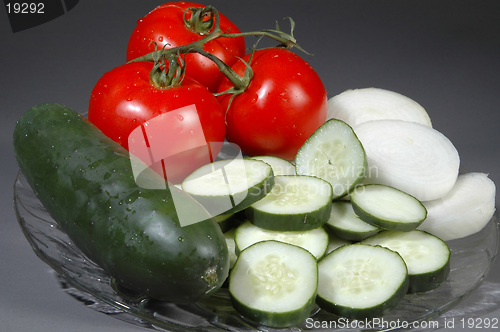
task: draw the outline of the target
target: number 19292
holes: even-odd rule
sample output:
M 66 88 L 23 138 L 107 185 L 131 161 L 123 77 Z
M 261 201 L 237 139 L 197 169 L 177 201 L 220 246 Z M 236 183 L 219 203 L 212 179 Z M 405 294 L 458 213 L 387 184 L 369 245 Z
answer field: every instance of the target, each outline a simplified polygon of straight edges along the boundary
M 37 3 L 26 3 L 28 2 L 18 3 L 17 2 L 11 3 L 10 2 L 6 4 L 6 6 L 8 14 L 44 14 L 44 10 L 45 4 L 41 2 Z

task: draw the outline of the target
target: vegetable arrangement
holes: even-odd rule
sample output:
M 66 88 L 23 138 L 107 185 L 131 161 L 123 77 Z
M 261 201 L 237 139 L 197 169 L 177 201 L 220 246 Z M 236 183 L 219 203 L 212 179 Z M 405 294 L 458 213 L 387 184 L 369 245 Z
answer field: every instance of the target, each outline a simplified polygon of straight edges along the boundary
M 301 49 L 291 34 L 275 29 L 243 33 L 214 7 L 186 2 L 170 2 L 157 7 L 138 22 L 127 47 L 127 61 L 102 76 L 91 93 L 87 119 L 59 104 L 42 104 L 29 109 L 18 122 L 14 132 L 14 149 L 20 168 L 45 207 L 78 247 L 114 278 L 118 287 L 150 298 L 177 303 L 197 302 L 227 285 L 235 310 L 248 319 L 270 327 L 286 327 L 301 323 L 319 307 L 337 315 L 355 319 L 379 317 L 395 307 L 406 294 L 430 291 L 445 282 L 449 272 L 450 251 L 445 241 L 468 236 L 482 229 L 495 213 L 495 186 L 485 173 L 459 174 L 460 156 L 451 142 L 433 127 L 429 116 L 421 105 L 398 93 L 376 88 L 348 90 L 328 100 L 325 89 L 315 70 L 290 48 Z M 245 56 L 245 36 L 268 37 L 280 45 L 260 50 L 257 42 Z M 225 139 L 242 150 L 232 159 L 218 158 Z M 185 210 L 194 221 L 184 223 Z M 134 163 L 142 165 L 138 175 Z M 339 245 L 332 242 L 339 237 L 343 242 Z

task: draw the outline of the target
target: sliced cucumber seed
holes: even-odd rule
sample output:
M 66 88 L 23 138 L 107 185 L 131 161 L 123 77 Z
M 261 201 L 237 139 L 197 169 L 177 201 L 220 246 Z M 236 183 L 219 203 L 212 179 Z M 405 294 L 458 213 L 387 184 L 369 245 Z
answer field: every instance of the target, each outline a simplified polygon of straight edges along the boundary
M 286 266 L 282 258 L 276 255 L 270 254 L 264 257 L 263 259 L 256 263 L 254 267 L 250 268 L 249 273 L 252 278 L 254 286 L 254 292 L 257 294 L 260 290 L 264 290 L 267 296 L 275 297 L 274 296 L 280 297 L 282 294 L 294 291 L 297 280 L 293 270 Z

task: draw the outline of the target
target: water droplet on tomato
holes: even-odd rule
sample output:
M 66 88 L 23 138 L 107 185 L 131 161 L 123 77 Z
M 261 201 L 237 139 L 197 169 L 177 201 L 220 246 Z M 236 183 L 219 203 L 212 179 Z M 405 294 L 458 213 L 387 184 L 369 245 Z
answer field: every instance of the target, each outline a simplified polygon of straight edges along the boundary
M 179 121 L 183 121 L 184 119 L 183 115 L 179 114 L 177 114 L 177 118 Z
M 161 37 L 158 37 L 158 41 L 161 42 L 163 42 L 163 36 L 159 36 Z

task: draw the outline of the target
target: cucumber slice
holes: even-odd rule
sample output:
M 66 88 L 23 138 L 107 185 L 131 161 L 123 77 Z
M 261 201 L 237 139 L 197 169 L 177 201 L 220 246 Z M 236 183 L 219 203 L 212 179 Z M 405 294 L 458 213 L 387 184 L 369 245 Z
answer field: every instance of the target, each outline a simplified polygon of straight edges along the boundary
M 295 167 L 290 161 L 277 157 L 273 156 L 254 156 L 249 158 L 253 159 L 260 160 L 267 163 L 268 164 L 272 167 L 274 175 L 294 175 L 296 174 Z
M 353 130 L 349 125 L 342 121 L 334 119 L 331 119 L 326 122 L 313 133 L 298 151 L 295 161 L 297 174 L 315 176 L 323 179 L 329 182 L 333 189 L 333 199 L 341 197 L 345 195 L 357 184 L 364 178 L 366 163 L 365 151 Z
M 250 206 L 246 211 L 249 220 L 254 224 L 265 229 L 281 231 L 297 231 L 308 230 L 320 227 L 327 221 L 330 215 L 332 196 L 332 189 L 328 182 L 318 178 L 310 176 L 293 175 L 289 176 L 274 176 L 275 185 L 267 196 Z
M 225 234 L 224 235 L 228 249 L 229 255 L 229 260 L 230 262 L 229 267 L 231 270 L 234 266 L 237 259 L 236 248 L 235 235 L 236 229 L 233 228 L 223 233 Z
M 347 240 L 343 239 L 334 234 L 327 228 L 327 232 L 329 236 L 329 244 L 325 255 L 328 254 L 336 249 L 341 248 L 339 247 L 346 245 L 351 244 L 354 242 Z
M 460 160 L 458 152 L 449 139 L 435 129 L 416 123 L 399 120 L 378 120 L 363 123 L 356 127 L 356 133 L 363 145 L 366 152 L 369 168 L 364 183 L 374 183 L 388 185 L 404 191 L 422 201 L 434 200 L 442 197 L 448 193 L 454 185 L 458 176 Z
M 329 240 L 327 232 L 321 227 L 315 229 L 303 231 L 276 231 L 268 230 L 258 227 L 247 221 L 236 228 L 235 236 L 236 252 L 238 253 L 253 244 L 261 241 L 272 240 L 283 242 L 299 246 L 307 250 L 318 259 L 324 255 L 328 246 Z
M 378 88 L 364 88 L 362 89 L 353 89 L 347 90 L 333 97 L 328 100 L 328 117 L 343 120 L 354 128 L 361 123 L 369 121 L 388 119 L 395 119 L 419 123 L 432 128 L 431 120 L 428 114 L 422 106 L 410 98 L 396 92 Z
M 240 314 L 257 323 L 272 327 L 288 327 L 302 322 L 310 316 L 315 307 L 315 302 L 318 283 L 318 267 L 315 257 L 306 250 L 297 246 L 277 241 L 263 241 L 254 244 L 243 250 L 239 256 L 229 278 L 229 290 L 234 307 Z
M 446 241 L 462 238 L 478 232 L 483 229 L 493 216 L 495 212 L 496 190 L 495 183 L 484 173 L 471 172 L 462 174 L 458 177 L 456 184 L 448 194 L 442 198 L 434 201 L 423 202 L 428 211 L 427 219 L 419 226 L 419 229 L 426 231 Z
M 447 280 L 450 269 L 450 250 L 447 244 L 437 237 L 419 230 L 414 230 L 409 232 L 389 231 L 384 231 L 362 241 L 363 244 L 379 245 L 397 252 L 401 255 L 407 266 L 409 277 L 409 293 L 425 292 L 436 288 Z
M 319 273 L 319 279 L 317 301 L 321 308 L 339 316 L 354 319 L 362 319 L 380 317 L 395 307 L 405 295 L 408 289 L 408 276 L 406 264 L 399 254 L 384 247 L 360 244 L 344 245 L 333 251 L 319 261 L 318 265 Z
M 185 178 L 182 184 L 182 189 L 203 205 L 212 216 L 216 216 L 222 214 L 231 214 L 245 209 L 252 204 L 265 196 L 270 190 L 274 184 L 274 177 L 271 166 L 261 161 L 247 158 L 244 159 L 219 160 L 201 167 Z
M 384 185 L 370 184 L 368 185 L 358 186 L 350 195 L 352 205 L 355 213 L 364 221 L 372 225 L 389 230 L 409 231 L 417 228 L 426 219 L 427 211 L 422 203 L 414 197 L 400 190 Z
M 359 218 L 359 216 L 355 213 L 351 203 L 347 201 L 336 201 L 332 203 L 332 208 L 330 217 L 325 225 L 331 229 L 334 234 L 343 239 L 351 241 L 360 241 L 379 232 L 380 228 L 367 223 Z

